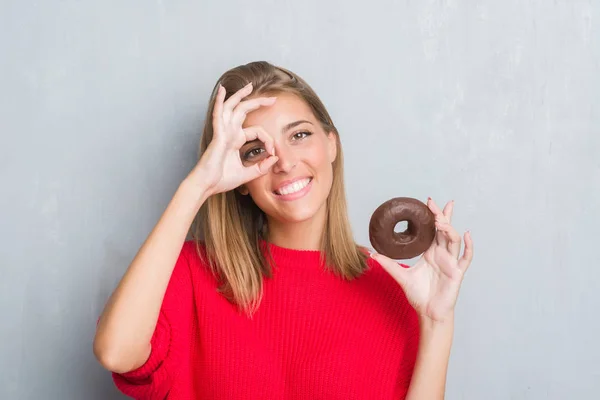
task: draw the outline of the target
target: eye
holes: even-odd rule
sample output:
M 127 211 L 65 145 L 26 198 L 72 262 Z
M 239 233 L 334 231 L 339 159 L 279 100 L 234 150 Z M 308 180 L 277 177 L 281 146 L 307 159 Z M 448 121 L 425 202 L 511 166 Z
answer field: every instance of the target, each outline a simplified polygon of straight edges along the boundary
M 244 153 L 243 158 L 246 160 L 250 160 L 253 158 L 260 156 L 260 155 L 266 150 L 260 147 L 256 147 L 258 148 L 254 148 Z
M 302 131 L 296 133 L 292 136 L 294 140 L 300 140 L 305 138 L 311 135 L 313 133 L 306 131 Z

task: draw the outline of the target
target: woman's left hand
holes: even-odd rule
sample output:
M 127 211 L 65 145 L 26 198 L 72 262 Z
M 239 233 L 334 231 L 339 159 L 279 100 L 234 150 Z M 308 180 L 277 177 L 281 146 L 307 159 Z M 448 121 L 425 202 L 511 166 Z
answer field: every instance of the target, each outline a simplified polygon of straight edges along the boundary
M 373 258 L 401 285 L 410 303 L 415 309 L 421 318 L 425 318 L 433 322 L 442 322 L 453 317 L 454 309 L 463 277 L 471 262 L 473 255 L 473 245 L 469 230 L 465 233 L 464 238 L 465 244 L 463 254 L 460 258 L 461 238 L 457 231 L 452 227 L 451 223 L 454 201 L 447 203 L 442 212 L 430 197 L 427 205 L 435 215 L 436 235 L 431 245 L 422 255 L 413 267 L 407 268 L 401 266 L 398 262 L 380 254 L 372 254 Z

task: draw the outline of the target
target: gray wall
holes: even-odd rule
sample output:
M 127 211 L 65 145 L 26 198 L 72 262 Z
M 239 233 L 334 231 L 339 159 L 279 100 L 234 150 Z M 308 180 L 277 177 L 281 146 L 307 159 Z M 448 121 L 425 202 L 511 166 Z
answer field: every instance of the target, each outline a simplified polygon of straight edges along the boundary
M 91 354 L 95 322 L 108 296 L 180 182 L 193 165 L 209 92 L 217 77 L 227 68 L 261 58 L 289 67 L 307 79 L 324 99 L 343 135 L 351 218 L 358 241 L 367 244 L 369 215 L 381 202 L 396 196 L 456 200 L 455 225 L 461 231 L 471 228 L 477 252 L 460 296 L 455 340 L 448 378 L 448 399 L 597 399 L 600 388 L 599 302 L 600 266 L 597 260 L 600 210 L 600 1 L 549 1 L 265 1 L 239 2 L 173 1 L 2 1 L 0 12 L 0 118 L 1 124 L 0 277 L 0 399 L 94 399 L 121 398 Z

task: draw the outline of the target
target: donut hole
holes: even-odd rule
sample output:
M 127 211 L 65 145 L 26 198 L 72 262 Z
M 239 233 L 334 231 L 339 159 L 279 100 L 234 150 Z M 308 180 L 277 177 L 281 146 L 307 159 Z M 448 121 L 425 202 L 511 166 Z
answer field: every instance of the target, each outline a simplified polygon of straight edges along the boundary
M 406 232 L 408 228 L 408 222 L 406 221 L 400 221 L 395 225 L 394 230 L 394 232 L 397 233 L 406 233 Z

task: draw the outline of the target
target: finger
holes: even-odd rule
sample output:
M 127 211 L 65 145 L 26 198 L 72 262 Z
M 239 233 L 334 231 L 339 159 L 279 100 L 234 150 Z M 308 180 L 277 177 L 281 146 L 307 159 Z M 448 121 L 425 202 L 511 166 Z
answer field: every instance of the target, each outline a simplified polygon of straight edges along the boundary
M 408 280 L 408 268 L 403 267 L 400 263 L 384 255 L 374 252 L 372 252 L 370 256 L 376 261 L 400 284 L 402 288 L 406 287 Z
M 465 247 L 463 252 L 463 256 L 459 259 L 458 264 L 459 269 L 464 272 L 468 269 L 471 263 L 473 256 L 473 244 L 470 231 L 467 231 L 464 236 L 465 243 Z
M 457 231 L 450 224 L 438 221 L 436 221 L 436 228 L 444 234 L 446 235 L 446 247 L 448 251 L 456 261 L 460 254 L 461 242 L 461 238 Z
M 445 206 L 442 213 L 447 218 L 447 222 L 450 223 L 451 223 L 452 216 L 454 207 L 454 200 L 453 200 L 449 202 L 445 205 Z
M 267 133 L 265 129 L 260 126 L 254 126 L 243 129 L 247 142 L 249 142 L 257 139 L 264 143 L 266 149 L 271 155 L 275 155 L 274 140 L 272 136 Z
M 243 181 L 245 183 L 255 179 L 261 176 L 266 174 L 270 169 L 278 160 L 278 156 L 271 156 L 251 166 L 245 168 L 244 172 Z
M 428 198 L 428 202 L 427 204 L 432 212 L 437 216 L 439 215 L 444 217 L 445 219 L 445 216 L 443 212 L 437 205 L 432 198 Z M 444 222 L 449 222 L 445 220 L 444 220 Z
M 435 221 L 446 222 L 446 218 L 442 212 L 439 208 L 435 203 L 432 198 L 429 197 L 427 203 L 428 206 L 435 216 Z M 447 241 L 444 234 L 438 231 L 435 236 L 435 240 L 438 246 L 447 247 Z
M 456 258 L 452 256 L 449 252 L 442 251 L 438 255 L 436 252 L 436 264 L 442 273 L 451 278 L 457 277 Z
M 228 99 L 224 103 L 222 115 L 225 123 L 229 123 L 230 118 L 233 110 L 240 102 L 243 98 L 247 96 L 251 93 L 253 89 L 252 82 L 246 85 L 246 86 L 239 90 Z
M 218 134 L 222 131 L 223 123 L 222 117 L 223 109 L 223 103 L 225 96 L 226 92 L 222 85 L 219 84 L 219 86 L 215 100 L 212 117 L 213 132 L 213 136 Z
M 237 107 L 234 109 L 230 118 L 230 124 L 234 126 L 242 126 L 243 123 L 248 113 L 261 107 L 262 106 L 269 106 L 275 103 L 276 97 L 259 97 L 239 103 Z

